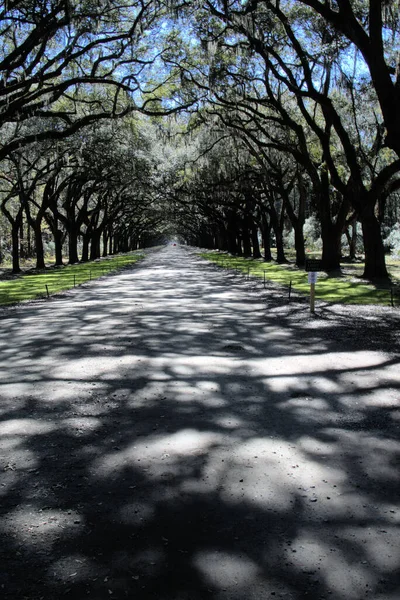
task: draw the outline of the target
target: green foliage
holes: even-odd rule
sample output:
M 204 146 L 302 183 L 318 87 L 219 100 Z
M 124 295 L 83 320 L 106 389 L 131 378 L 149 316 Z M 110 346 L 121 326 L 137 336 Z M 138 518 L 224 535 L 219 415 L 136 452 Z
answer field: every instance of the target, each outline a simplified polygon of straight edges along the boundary
M 133 253 L 120 255 L 107 258 L 94 262 L 49 269 L 43 272 L 18 276 L 12 279 L 0 282 L 0 305 L 12 304 L 37 298 L 47 297 L 46 284 L 51 295 L 58 292 L 67 290 L 87 282 L 135 263 L 144 257 L 139 251 Z
M 265 274 L 266 281 L 271 281 L 287 287 L 291 284 L 293 289 L 305 295 L 309 294 L 308 273 L 292 265 L 279 265 L 275 263 L 267 263 L 257 260 L 231 256 L 227 253 L 215 252 L 204 252 L 199 254 L 204 258 L 213 262 L 224 268 L 239 270 L 244 274 L 250 273 L 250 276 L 263 279 Z M 375 286 L 354 280 L 354 277 L 344 278 L 331 277 L 323 273 L 319 273 L 316 288 L 316 298 L 320 300 L 344 304 L 372 304 L 388 306 L 391 300 L 390 289 L 379 289 Z
M 392 257 L 396 260 L 400 260 L 400 223 L 396 223 L 387 237 L 385 241 L 385 245 L 391 250 Z
M 305 221 L 303 230 L 304 234 L 305 244 L 307 248 L 312 249 L 321 249 L 321 228 L 320 223 L 316 216 L 313 215 L 308 218 Z

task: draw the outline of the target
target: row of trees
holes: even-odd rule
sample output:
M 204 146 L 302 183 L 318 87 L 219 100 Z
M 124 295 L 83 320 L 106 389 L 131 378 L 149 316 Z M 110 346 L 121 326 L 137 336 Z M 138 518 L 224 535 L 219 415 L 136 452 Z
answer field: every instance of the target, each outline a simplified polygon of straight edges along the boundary
M 46 230 L 53 240 L 56 266 L 63 264 L 63 248 L 67 249 L 69 263 L 91 260 L 110 254 L 132 250 L 149 243 L 164 219 L 162 202 L 154 186 L 154 158 L 151 152 L 148 128 L 146 139 L 133 119 L 117 122 L 104 122 L 101 127 L 90 126 L 60 143 L 43 142 L 30 145 L 29 153 L 15 150 L 2 164 L 1 209 L 8 222 L 12 243 L 13 273 L 20 271 L 19 263 L 21 238 L 33 239 L 31 245 L 32 254 L 36 256 L 36 269 L 45 268 L 43 234 Z
M 37 269 L 45 266 L 43 234 L 54 241 L 56 265 L 63 264 L 63 250 L 67 250 L 69 262 L 92 259 L 110 252 L 126 251 L 151 241 L 157 233 L 161 217 L 166 218 L 158 191 L 161 187 L 151 146 L 152 117 L 172 114 L 192 104 L 194 99 L 183 105 L 172 100 L 175 75 L 171 69 L 163 70 L 160 57 L 169 49 L 155 43 L 161 21 L 168 11 L 162 2 L 133 0 L 9 0 L 0 7 L 0 67 L 2 75 L 0 83 L 0 163 L 1 251 L 11 249 L 14 273 L 20 270 L 21 239 L 29 240 L 29 249 L 36 257 Z
M 361 226 L 365 257 L 365 277 L 387 277 L 383 231 L 398 219 L 398 191 L 400 187 L 400 121 L 397 110 L 400 86 L 398 47 L 400 38 L 398 7 L 392 2 L 339 0 L 328 3 L 315 0 L 211 0 L 164 3 L 159 1 L 74 0 L 36 1 L 21 0 L 7 3 L 0 14 L 2 45 L 0 60 L 4 75 L 0 88 L 0 188 L 2 213 L 11 230 L 15 272 L 18 268 L 18 250 L 23 223 L 34 236 L 38 268 L 44 265 L 42 243 L 43 223 L 53 236 L 59 265 L 66 240 L 70 262 L 98 257 L 100 253 L 133 248 L 152 232 L 175 230 L 189 242 L 259 257 L 259 233 L 263 240 L 265 260 L 271 260 L 271 238 L 276 245 L 278 261 L 285 261 L 284 237 L 289 229 L 293 232 L 298 266 L 305 264 L 304 223 L 313 214 L 319 223 L 325 269 L 339 269 L 343 234 L 347 234 L 350 256 L 354 257 L 358 222 Z M 78 257 L 78 239 L 83 247 Z
M 198 8 L 192 32 L 200 42 L 187 44 L 182 37 L 179 49 L 169 60 L 182 68 L 185 87 L 196 87 L 206 95 L 207 101 L 192 120 L 192 127 L 203 127 L 205 123 L 224 143 L 227 133 L 245 158 L 241 166 L 239 159 L 228 178 L 235 186 L 236 203 L 233 197 L 225 198 L 218 214 L 204 202 L 207 185 L 200 191 L 199 206 L 206 222 L 202 224 L 220 245 L 234 251 L 239 235 L 243 237 L 242 250 L 248 252 L 248 238 L 253 230 L 252 220 L 265 231 L 273 226 L 280 259 L 284 257 L 281 250 L 282 224 L 289 221 L 294 231 L 298 264 L 304 264 L 303 224 L 307 211 L 314 211 L 321 224 L 322 256 L 326 269 L 338 269 L 340 265 L 342 234 L 357 221 L 361 223 L 365 254 L 365 277 L 387 277 L 382 230 L 390 205 L 397 201 L 397 191 L 400 186 L 400 153 L 396 104 L 400 87 L 398 60 L 399 25 L 398 8 L 391 4 L 375 1 L 355 3 L 344 0 L 332 3 L 280 1 L 221 2 L 209 0 Z M 218 161 L 210 166 L 214 183 L 226 186 Z M 222 234 L 214 235 L 216 217 Z M 222 233 L 228 229 L 230 240 Z

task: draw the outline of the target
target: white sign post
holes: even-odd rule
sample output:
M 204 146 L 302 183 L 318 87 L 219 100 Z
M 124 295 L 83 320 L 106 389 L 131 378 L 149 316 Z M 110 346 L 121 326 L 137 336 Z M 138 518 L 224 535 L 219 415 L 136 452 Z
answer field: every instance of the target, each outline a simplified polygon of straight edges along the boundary
M 310 285 L 310 313 L 314 314 L 315 312 L 315 285 L 317 281 L 318 277 L 318 273 L 316 272 L 309 272 L 308 275 L 308 281 Z

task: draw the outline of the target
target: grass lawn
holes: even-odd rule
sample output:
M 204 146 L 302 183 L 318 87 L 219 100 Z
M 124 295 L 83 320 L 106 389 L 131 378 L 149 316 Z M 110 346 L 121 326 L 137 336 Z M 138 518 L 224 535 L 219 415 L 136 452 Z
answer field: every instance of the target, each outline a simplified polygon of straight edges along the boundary
M 100 277 L 106 274 L 120 269 L 141 259 L 144 255 L 138 251 L 132 253 L 109 257 L 97 261 L 60 267 L 54 267 L 47 270 L 38 272 L 21 274 L 5 280 L 0 281 L 0 305 L 12 304 L 24 301 L 47 296 L 47 291 L 51 294 L 72 288 L 86 282 Z
M 351 264 L 349 270 L 345 264 L 342 276 L 332 276 L 325 273 L 319 273 L 317 282 L 315 287 L 317 299 L 338 303 L 391 305 L 391 287 L 379 287 L 364 281 L 358 281 L 356 277 L 361 277 L 363 264 Z M 200 253 L 202 257 L 217 264 L 222 268 L 235 269 L 254 277 L 265 278 L 266 282 L 271 281 L 286 286 L 292 285 L 292 289 L 308 295 L 310 288 L 308 281 L 308 273 L 292 264 L 284 265 L 279 265 L 275 262 L 269 263 L 264 262 L 260 259 L 253 259 L 232 256 L 224 252 L 207 251 Z M 400 281 L 400 273 L 399 264 L 393 262 L 392 266 L 389 260 L 388 266 L 394 281 Z M 394 302 L 395 306 L 400 306 L 400 298 L 398 288 L 394 293 Z

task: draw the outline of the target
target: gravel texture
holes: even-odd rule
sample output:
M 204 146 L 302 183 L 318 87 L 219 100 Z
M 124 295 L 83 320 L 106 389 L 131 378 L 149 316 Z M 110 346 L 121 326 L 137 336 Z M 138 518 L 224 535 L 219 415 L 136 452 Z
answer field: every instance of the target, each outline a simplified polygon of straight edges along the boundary
M 316 316 L 310 316 L 306 299 L 296 296 L 288 303 L 287 292 L 271 284 L 265 292 L 259 283 L 224 271 L 198 257 L 192 249 L 168 246 L 132 268 L 50 299 L 0 311 L 0 535 L 0 596 L 5 600 L 104 599 L 167 600 L 262 600 L 275 597 L 290 600 L 400 600 L 400 430 L 399 309 L 371 307 L 341 307 L 317 302 Z

